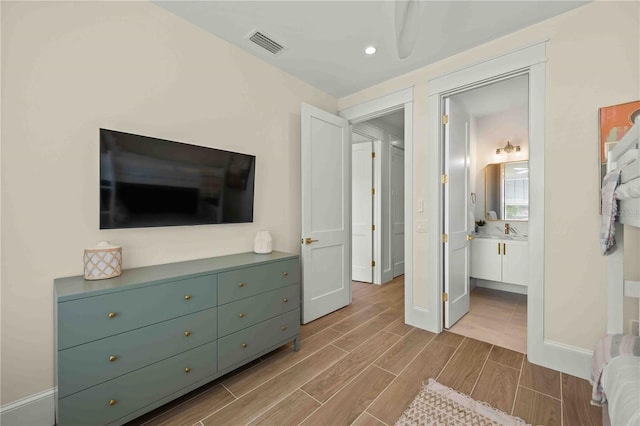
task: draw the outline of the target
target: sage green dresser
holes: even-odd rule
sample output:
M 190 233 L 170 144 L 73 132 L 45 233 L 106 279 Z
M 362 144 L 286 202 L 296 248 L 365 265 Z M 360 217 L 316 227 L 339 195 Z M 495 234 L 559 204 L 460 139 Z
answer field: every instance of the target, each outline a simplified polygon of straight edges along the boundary
M 298 351 L 300 323 L 300 268 L 298 255 L 279 252 L 268 254 L 247 253 L 124 270 L 120 277 L 98 281 L 87 281 L 81 276 L 55 279 L 55 353 L 57 397 L 56 417 L 58 425 L 121 425 L 291 341 Z

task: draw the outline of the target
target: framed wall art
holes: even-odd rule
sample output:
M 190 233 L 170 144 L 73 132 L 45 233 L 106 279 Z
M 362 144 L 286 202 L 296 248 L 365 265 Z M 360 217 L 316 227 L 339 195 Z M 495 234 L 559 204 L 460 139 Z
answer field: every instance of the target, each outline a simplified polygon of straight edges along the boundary
M 635 119 L 640 113 L 640 100 L 622 104 L 599 108 L 599 140 L 600 182 L 602 187 L 602 181 L 606 172 L 606 166 L 608 154 L 631 127 Z

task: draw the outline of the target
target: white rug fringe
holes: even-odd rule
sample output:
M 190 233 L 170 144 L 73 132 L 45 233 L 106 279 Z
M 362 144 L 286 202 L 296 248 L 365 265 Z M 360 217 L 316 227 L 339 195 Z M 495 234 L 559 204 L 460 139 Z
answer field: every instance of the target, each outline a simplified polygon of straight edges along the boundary
M 396 426 L 421 425 L 447 425 L 458 424 L 523 426 L 527 424 L 524 420 L 506 413 L 483 402 L 475 400 L 469 396 L 441 384 L 430 378 L 427 384 L 423 385 L 421 391 L 396 423 Z

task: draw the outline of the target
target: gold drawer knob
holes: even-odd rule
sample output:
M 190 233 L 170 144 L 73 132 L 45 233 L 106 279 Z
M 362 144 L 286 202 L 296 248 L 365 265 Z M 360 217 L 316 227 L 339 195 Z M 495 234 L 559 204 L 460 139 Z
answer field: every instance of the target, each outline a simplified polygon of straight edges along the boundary
M 242 347 L 245 348 L 248 346 L 246 343 L 242 343 Z
M 245 314 L 244 313 L 240 313 L 239 316 L 240 318 L 244 318 L 245 316 Z
M 113 355 L 112 354 L 109 358 L 110 363 L 111 362 L 115 362 L 113 361 L 117 360 L 117 356 Z
M 285 326 L 281 326 L 281 330 L 284 331 L 288 328 Z
M 185 295 L 184 298 L 186 300 L 190 300 L 191 298 L 191 296 L 189 295 Z
M 286 303 L 288 302 L 288 298 L 283 298 L 283 302 Z
M 184 369 L 185 373 L 188 373 L 192 370 L 188 367 L 187 367 Z
M 113 312 L 111 312 L 108 314 L 108 318 L 113 319 L 111 318 L 115 318 L 117 315 L 117 313 Z
M 284 276 L 288 276 L 288 272 L 284 272 L 283 274 Z
M 187 338 L 188 337 L 191 335 L 190 331 L 185 331 L 184 334 Z
M 117 402 L 116 400 L 112 399 L 110 400 L 109 401 L 109 406 L 114 406 Z
M 245 284 L 243 282 L 239 282 L 241 283 L 238 283 L 239 288 L 240 287 L 244 287 Z

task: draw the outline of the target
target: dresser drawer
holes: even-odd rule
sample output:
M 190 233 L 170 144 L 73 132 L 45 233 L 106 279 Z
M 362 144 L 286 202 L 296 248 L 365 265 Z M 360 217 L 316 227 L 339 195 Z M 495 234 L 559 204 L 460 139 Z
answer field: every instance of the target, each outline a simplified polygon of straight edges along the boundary
M 61 426 L 72 425 L 100 425 L 112 422 L 151 403 L 191 384 L 215 374 L 216 370 L 216 342 L 212 342 L 120 377 L 59 400 L 58 422 Z
M 219 275 L 218 304 L 223 304 L 269 291 L 275 289 L 299 283 L 300 272 L 298 259 L 291 259 L 284 261 L 277 262 L 221 273 Z
M 58 303 L 58 346 L 59 350 L 159 322 L 216 306 L 216 275 L 207 275 L 199 277 L 175 281 L 169 283 L 69 301 Z
M 218 371 L 223 370 L 241 362 L 245 359 L 255 355 L 261 352 L 277 343 L 293 337 L 299 334 L 300 324 L 300 311 L 297 309 L 258 324 L 230 335 L 218 339 Z
M 63 350 L 58 352 L 58 391 L 61 398 L 153 363 L 212 341 L 216 339 L 217 319 L 216 307 L 206 310 L 88 343 Z
M 294 285 L 274 290 L 226 304 L 218 307 L 218 336 L 224 336 L 256 324 L 270 318 L 272 318 L 299 307 L 299 284 Z

